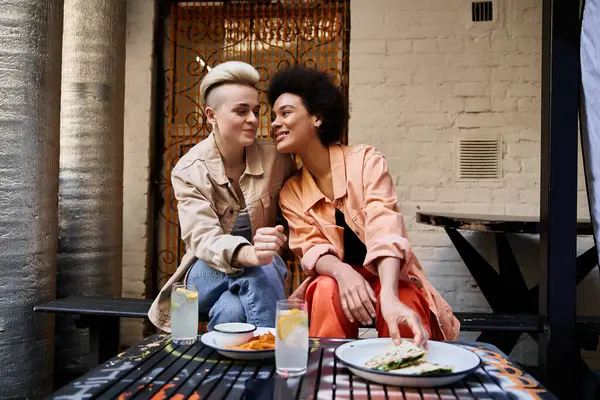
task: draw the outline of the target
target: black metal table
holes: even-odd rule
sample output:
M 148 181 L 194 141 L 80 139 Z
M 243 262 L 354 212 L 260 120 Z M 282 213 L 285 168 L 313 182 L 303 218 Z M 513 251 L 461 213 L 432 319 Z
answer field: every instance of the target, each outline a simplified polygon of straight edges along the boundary
M 539 285 L 529 288 L 527 287 L 506 236 L 507 233 L 526 234 L 540 234 L 540 218 L 518 216 L 479 215 L 418 212 L 416 218 L 418 223 L 444 228 L 447 234 L 494 312 L 500 314 L 514 314 L 517 319 L 519 314 L 524 315 L 524 320 L 534 323 L 540 328 L 541 324 L 534 322 L 529 316 L 539 314 Z M 464 237 L 459 231 L 489 232 L 494 234 L 497 249 L 499 272 L 494 269 L 484 258 Z M 518 341 L 521 333 L 512 329 L 512 332 L 485 331 L 479 336 L 478 341 L 492 343 L 508 354 Z M 577 258 L 577 283 L 581 282 L 598 263 L 596 248 L 593 246 Z M 585 349 L 595 350 L 598 343 L 598 336 L 593 334 L 581 334 L 579 338 L 580 345 Z M 577 235 L 593 235 L 591 220 L 578 220 L 577 225 Z M 530 329 L 527 331 L 537 340 L 536 332 Z
M 448 387 L 429 389 L 401 388 L 370 383 L 355 376 L 334 358 L 335 348 L 346 341 L 341 339 L 311 339 L 307 373 L 301 378 L 280 379 L 274 372 L 274 360 L 254 361 L 237 361 L 225 358 L 198 341 L 192 346 L 175 346 L 168 335 L 153 335 L 54 393 L 50 398 L 67 400 L 100 398 L 137 399 L 239 399 L 243 398 L 274 399 L 461 399 L 503 399 L 526 398 L 556 399 L 533 378 L 507 359 L 497 348 L 481 343 L 458 343 L 477 353 L 484 362 L 481 368 L 458 384 Z

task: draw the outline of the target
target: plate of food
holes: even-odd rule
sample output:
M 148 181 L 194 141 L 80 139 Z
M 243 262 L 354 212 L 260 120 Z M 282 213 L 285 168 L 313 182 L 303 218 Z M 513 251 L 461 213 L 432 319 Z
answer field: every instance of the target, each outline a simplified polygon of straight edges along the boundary
M 275 328 L 256 327 L 252 334 L 248 336 L 240 337 L 242 341 L 241 343 L 232 342 L 227 336 L 231 336 L 231 332 L 213 330 L 201 336 L 201 342 L 205 345 L 214 349 L 222 355 L 229 358 L 241 360 L 254 360 L 265 359 L 274 357 L 275 343 Z
M 477 354 L 460 346 L 448 343 L 428 340 L 427 349 L 420 348 L 407 339 L 403 339 L 400 345 L 395 346 L 391 338 L 374 338 L 358 340 L 346 343 L 338 347 L 335 352 L 335 357 L 348 367 L 354 374 L 367 380 L 388 385 L 411 387 L 434 387 L 452 384 L 460 380 L 480 367 L 482 361 Z

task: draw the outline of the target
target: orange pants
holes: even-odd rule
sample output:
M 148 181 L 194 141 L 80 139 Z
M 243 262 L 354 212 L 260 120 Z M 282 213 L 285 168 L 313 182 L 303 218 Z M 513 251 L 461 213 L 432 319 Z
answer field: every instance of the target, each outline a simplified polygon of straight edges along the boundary
M 329 276 L 319 276 L 307 287 L 306 298 L 310 320 L 310 337 L 358 338 L 359 321 L 350 322 L 346 316 L 342 308 L 337 281 Z M 413 282 L 400 280 L 398 284 L 399 300 L 418 314 L 424 327 L 431 338 L 430 313 L 428 302 Z M 390 337 L 389 329 L 381 314 L 380 297 L 381 284 L 378 276 L 369 272 L 366 268 L 353 266 L 367 281 L 377 296 L 376 315 L 376 327 L 379 337 Z M 408 326 L 401 324 L 399 328 L 402 337 L 413 338 L 413 333 Z

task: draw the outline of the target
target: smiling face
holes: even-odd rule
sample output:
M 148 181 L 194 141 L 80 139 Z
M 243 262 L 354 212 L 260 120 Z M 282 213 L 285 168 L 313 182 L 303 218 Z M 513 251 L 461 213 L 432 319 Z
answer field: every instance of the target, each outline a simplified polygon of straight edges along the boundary
M 315 140 L 319 141 L 318 134 L 318 127 L 321 123 L 320 119 L 316 116 L 310 114 L 302 102 L 301 97 L 290 93 L 284 93 L 277 99 L 273 105 L 273 121 L 271 125 L 272 131 L 272 135 L 277 145 L 277 150 L 282 153 L 288 153 L 301 154 L 308 149 Z
M 235 84 L 226 84 L 217 87 L 210 92 L 207 99 L 206 115 L 208 120 L 211 124 L 216 120 L 217 132 L 225 142 L 234 147 L 246 147 L 253 144 L 259 124 L 259 116 L 260 110 L 259 95 L 256 89 L 247 85 Z

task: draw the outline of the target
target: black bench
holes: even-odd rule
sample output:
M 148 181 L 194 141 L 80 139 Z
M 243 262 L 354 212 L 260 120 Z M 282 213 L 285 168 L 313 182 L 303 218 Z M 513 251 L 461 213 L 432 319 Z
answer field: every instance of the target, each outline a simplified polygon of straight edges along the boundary
M 90 342 L 90 352 L 94 360 L 101 363 L 115 356 L 119 351 L 120 318 L 140 318 L 145 319 L 152 303 L 151 299 L 96 297 L 68 297 L 41 304 L 34 307 L 34 312 L 46 312 L 58 314 L 74 315 L 76 326 L 80 328 L 89 328 Z M 208 321 L 207 317 L 201 316 L 201 321 Z
M 145 319 L 152 303 L 151 299 L 95 297 L 70 297 L 55 300 L 35 306 L 33 311 L 75 315 L 78 327 L 88 327 L 90 334 L 90 351 L 92 355 L 97 356 L 98 363 L 105 361 L 117 354 L 119 350 L 119 323 L 121 317 Z M 478 313 L 454 313 L 461 323 L 461 331 L 486 331 L 509 332 L 514 331 L 535 333 L 542 331 L 542 320 L 536 315 L 509 315 Z M 595 331 L 596 326 L 587 321 L 587 330 Z M 208 321 L 208 316 L 200 316 L 200 321 Z
M 33 311 L 73 315 L 75 324 L 79 328 L 89 328 L 90 351 L 92 360 L 97 360 L 98 365 L 117 354 L 119 350 L 120 330 L 120 317 L 139 318 L 146 318 L 152 301 L 144 299 L 124 298 L 80 297 L 71 297 L 55 300 L 35 306 Z
M 95 297 L 70 297 L 55 300 L 35 306 L 33 311 L 75 315 L 77 327 L 89 327 L 90 339 L 90 351 L 94 359 L 101 363 L 116 355 L 119 350 L 119 323 L 121 317 L 145 319 L 152 303 L 151 299 Z M 543 320 L 539 315 L 529 314 L 522 314 L 518 315 L 510 314 L 470 313 L 458 312 L 454 314 L 460 322 L 462 331 L 515 332 L 529 333 L 533 338 L 538 333 L 543 331 Z M 594 347 L 597 343 L 597 335 L 600 331 L 600 318 L 579 316 L 577 322 L 580 339 L 587 337 L 583 342 L 592 341 L 587 347 Z M 200 315 L 199 321 L 207 322 L 209 317 Z
M 65 314 L 86 315 L 92 315 L 100 318 L 104 317 L 108 318 L 113 317 L 146 318 L 150 307 L 153 301 L 149 299 L 125 298 L 97 297 L 84 297 L 71 297 L 55 300 L 35 306 L 33 311 L 40 312 L 48 312 Z

